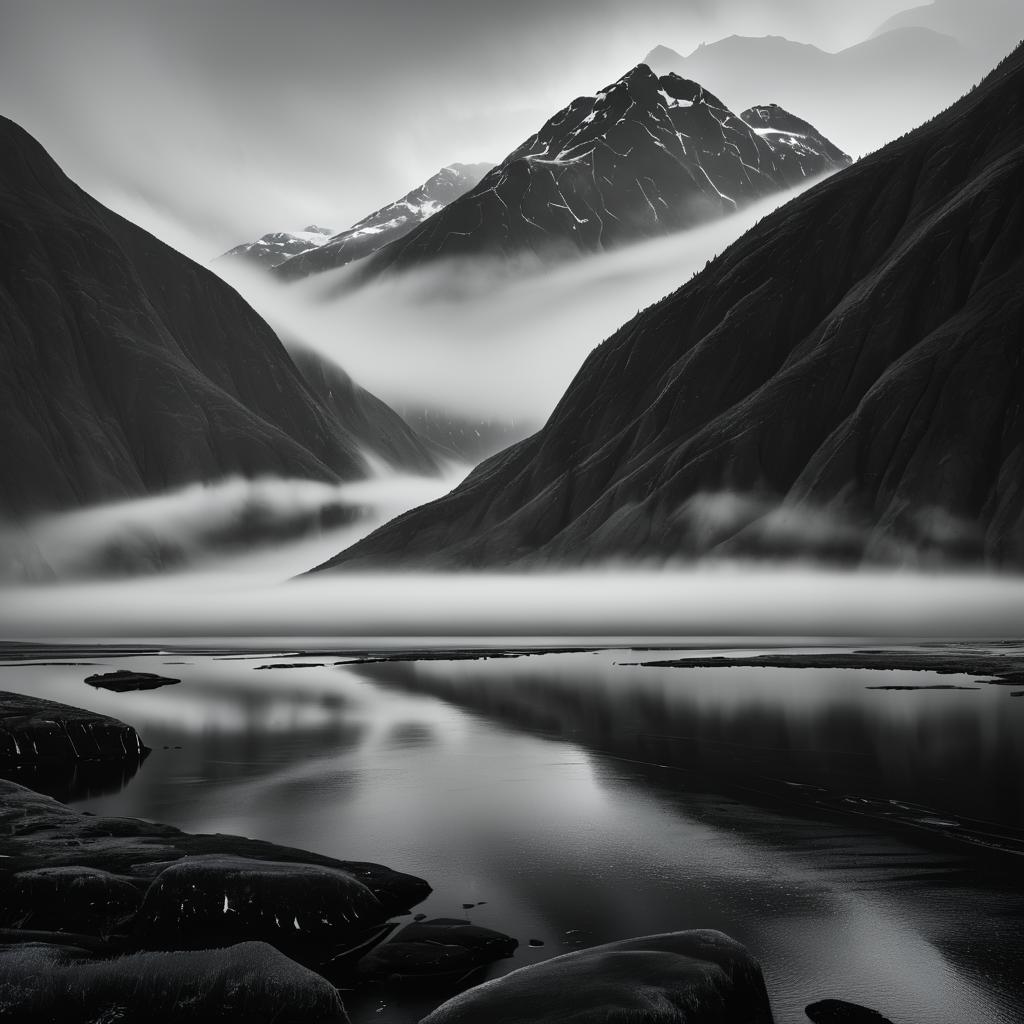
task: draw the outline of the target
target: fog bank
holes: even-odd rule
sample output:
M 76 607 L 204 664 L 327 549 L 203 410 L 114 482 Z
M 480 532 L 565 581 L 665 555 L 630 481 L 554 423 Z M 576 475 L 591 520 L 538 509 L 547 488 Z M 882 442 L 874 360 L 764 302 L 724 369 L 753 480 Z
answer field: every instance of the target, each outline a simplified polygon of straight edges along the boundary
M 590 351 L 639 311 L 677 289 L 763 217 L 805 189 L 798 189 L 771 197 L 703 227 L 550 267 L 523 260 L 514 266 L 482 260 L 440 262 L 423 269 L 388 276 L 348 291 L 355 268 L 346 268 L 291 285 L 281 285 L 262 273 L 223 261 L 212 265 L 268 320 L 281 337 L 305 344 L 338 363 L 362 385 L 404 413 L 433 408 L 463 417 L 517 423 L 519 438 L 528 435 L 546 419 Z
M 254 575 L 266 582 L 288 577 L 352 544 L 401 512 L 447 493 L 465 474 L 467 467 L 451 465 L 442 477 L 405 476 L 382 471 L 369 479 L 334 485 L 318 481 L 264 477 L 253 479 L 234 477 L 214 482 L 198 483 L 147 498 L 106 503 L 75 511 L 43 516 L 20 526 L 0 528 L 0 581 L 15 583 L 143 575 L 156 572 L 186 572 L 193 587 L 198 574 L 210 573 L 235 579 Z
M 833 572 L 725 564 L 655 572 L 616 570 L 563 573 L 509 574 L 323 575 L 278 584 L 251 571 L 178 575 L 123 582 L 8 588 L 0 590 L 0 637 L 7 639 L 228 637 L 567 636 L 643 637 L 740 636 L 1016 637 L 1024 620 L 1024 578 L 975 575 L 924 575 L 896 572 Z

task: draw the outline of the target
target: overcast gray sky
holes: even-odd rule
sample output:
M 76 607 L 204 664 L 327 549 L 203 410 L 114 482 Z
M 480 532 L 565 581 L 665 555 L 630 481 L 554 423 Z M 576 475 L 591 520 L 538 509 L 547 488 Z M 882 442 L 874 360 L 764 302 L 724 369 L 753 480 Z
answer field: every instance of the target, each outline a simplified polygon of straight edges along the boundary
M 499 160 L 567 100 L 613 81 L 660 42 L 683 52 L 727 34 L 782 34 L 833 49 L 861 40 L 889 16 L 914 4 L 909 0 L 630 0 L 256 0 L 0 0 L 0 88 L 4 112 L 37 136 L 72 176 L 98 197 L 190 254 L 206 260 L 229 245 L 275 228 L 298 228 L 313 220 L 339 229 L 396 197 L 450 161 Z M 1019 0 L 976 0 L 981 3 L 1018 5 Z

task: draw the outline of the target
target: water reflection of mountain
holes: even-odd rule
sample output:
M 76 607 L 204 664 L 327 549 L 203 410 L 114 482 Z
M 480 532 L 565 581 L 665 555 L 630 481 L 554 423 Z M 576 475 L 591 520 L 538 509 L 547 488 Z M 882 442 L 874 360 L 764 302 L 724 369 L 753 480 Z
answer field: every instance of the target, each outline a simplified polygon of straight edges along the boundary
M 975 691 L 898 693 L 866 690 L 878 673 L 769 669 L 654 669 L 613 664 L 607 655 L 572 660 L 552 657 L 493 663 L 384 663 L 359 667 L 359 673 L 376 682 L 431 694 L 517 727 L 581 743 L 593 750 L 649 765 L 690 773 L 699 785 L 743 791 L 751 798 L 773 798 L 884 818 L 953 835 L 969 832 L 975 840 L 1017 847 L 1024 838 L 1024 735 L 1004 694 L 984 686 Z M 887 672 L 883 682 L 894 683 L 894 673 Z
M 137 705 L 134 715 L 144 740 L 152 749 L 150 770 L 134 775 L 134 770 L 118 779 L 111 778 L 106 788 L 69 788 L 64 795 L 46 789 L 62 799 L 83 800 L 115 792 L 132 782 L 119 801 L 120 813 L 150 815 L 166 802 L 175 802 L 198 787 L 208 791 L 237 784 L 240 779 L 252 782 L 277 777 L 290 766 L 359 749 L 367 737 L 367 727 L 344 694 L 329 690 L 325 685 L 297 686 L 288 672 L 267 674 L 282 677 L 269 684 L 264 676 L 256 689 L 247 678 L 232 678 L 239 669 L 201 667 L 168 700 Z M 123 717 L 132 717 L 131 709 L 122 710 Z M 347 782 L 349 789 L 356 784 L 355 776 Z
M 17 783 L 66 803 L 94 798 L 118 792 L 126 786 L 141 768 L 145 760 L 145 753 L 142 757 L 100 761 L 82 760 L 64 763 L 56 763 L 0 768 L 0 777 Z

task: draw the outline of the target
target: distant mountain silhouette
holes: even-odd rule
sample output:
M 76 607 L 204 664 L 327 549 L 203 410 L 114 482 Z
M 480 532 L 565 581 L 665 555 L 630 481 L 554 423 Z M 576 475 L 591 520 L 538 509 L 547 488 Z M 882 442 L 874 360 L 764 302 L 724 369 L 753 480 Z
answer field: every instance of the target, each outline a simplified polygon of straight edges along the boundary
M 15 516 L 153 492 L 199 480 L 267 474 L 328 480 L 359 478 L 369 471 L 363 452 L 371 451 L 405 469 L 432 473 L 438 466 L 426 447 L 398 416 L 363 392 L 356 395 L 351 416 L 317 397 L 267 324 L 221 279 L 99 204 L 67 178 L 39 144 L 13 122 L 0 117 L 0 437 L 0 515 Z M 363 424 L 353 417 L 358 407 L 373 404 L 373 418 Z
M 450 495 L 399 517 L 322 567 L 491 566 L 701 555 L 817 555 L 857 561 L 980 561 L 1024 568 L 1024 52 L 1020 48 L 971 93 L 935 120 L 812 189 L 766 218 L 677 292 L 638 315 L 591 354 L 541 432 L 483 463 Z
M 772 106 L 738 115 L 699 84 L 673 75 L 658 76 L 643 63 L 595 95 L 579 97 L 553 117 L 467 193 L 364 263 L 366 277 L 391 269 L 406 269 L 438 258 L 490 256 L 514 259 L 523 256 L 551 259 L 597 251 L 691 227 L 730 212 L 747 203 L 846 165 L 850 159 L 813 127 Z
M 400 199 L 381 208 L 342 232 L 311 226 L 297 233 L 275 232 L 267 234 L 253 242 L 234 247 L 220 258 L 241 258 L 268 269 L 277 268 L 276 275 L 285 280 L 291 280 L 343 266 L 372 254 L 386 244 L 402 237 L 424 220 L 472 188 L 494 166 L 488 163 L 468 164 L 457 163 L 446 167 Z
M 949 35 L 976 52 L 981 58 L 991 62 L 1003 58 L 1024 36 L 1024 5 L 1004 0 L 972 0 L 971 4 L 959 0 L 935 0 L 929 3 L 913 6 L 887 19 L 876 32 L 875 37 L 899 28 L 923 28 Z
M 673 73 L 701 81 L 709 88 L 746 105 L 767 100 L 795 110 L 814 124 L 827 126 L 833 141 L 855 156 L 870 152 L 929 119 L 958 98 L 992 63 L 980 63 L 956 40 L 923 27 L 903 27 L 836 53 L 776 36 L 758 37 L 733 36 L 700 47 L 685 57 L 664 46 L 656 47 L 645 59 L 658 73 Z

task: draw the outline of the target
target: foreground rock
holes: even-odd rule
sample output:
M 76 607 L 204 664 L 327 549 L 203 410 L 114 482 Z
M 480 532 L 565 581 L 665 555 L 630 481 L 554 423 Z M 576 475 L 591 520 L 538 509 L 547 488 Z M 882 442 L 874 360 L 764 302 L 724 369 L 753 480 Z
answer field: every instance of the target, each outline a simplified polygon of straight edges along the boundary
M 134 728 L 116 719 L 51 701 L 10 693 L 0 693 L 0 776 L 11 778 L 36 790 L 65 801 L 119 790 L 137 772 L 148 752 Z
M 89 816 L 12 782 L 0 781 L 0 1018 L 22 1021 L 107 1022 L 118 1020 L 179 1020 L 186 1012 L 208 1021 L 333 1022 L 347 1019 L 333 984 L 299 963 L 355 977 L 353 961 L 390 929 L 388 918 L 420 902 L 431 890 L 425 881 L 373 863 L 341 861 L 277 845 L 225 835 L 190 835 L 172 827 L 137 820 Z
M 473 925 L 469 921 L 443 918 L 416 922 L 405 927 L 389 941 L 377 947 L 360 962 L 359 972 L 362 977 L 377 980 L 395 980 L 422 984 L 454 981 L 496 960 L 512 956 L 519 943 L 515 940 L 499 932 Z
M 263 939 L 282 949 L 300 944 L 345 944 L 361 939 L 369 928 L 380 927 L 389 914 L 373 891 L 348 870 L 321 865 L 260 860 L 242 856 L 210 855 L 184 858 L 163 869 L 150 885 L 135 921 L 135 931 L 147 946 L 157 948 L 195 948 L 245 939 Z
M 147 751 L 134 728 L 116 719 L 55 702 L 18 694 L 0 692 L 0 768 L 91 760 L 141 759 Z
M 59 1021 L 63 1024 L 99 1024 L 103 1022 L 145 1020 L 150 1023 L 181 1020 L 186 1014 L 193 1019 L 252 1024 L 324 1024 L 348 1021 L 338 993 L 328 981 L 295 963 L 266 943 L 248 942 L 227 948 L 175 954 L 137 953 L 111 959 L 96 956 L 81 947 L 34 943 L 0 945 L 0 1017 L 27 1023 Z
M 74 931 L 96 936 L 135 934 L 140 944 L 170 949 L 263 937 L 288 948 L 315 944 L 325 954 L 365 941 L 368 930 L 383 926 L 388 917 L 420 902 L 431 890 L 425 881 L 373 863 L 340 861 L 287 847 L 226 835 L 190 835 L 172 827 L 137 820 L 87 816 L 11 782 L 0 781 L 0 927 L 27 927 Z
M 704 930 L 672 933 L 623 941 L 565 955 L 535 966 L 527 967 L 458 995 L 426 1017 L 420 1024 L 578 1024 L 599 1020 L 603 1024 L 771 1024 L 772 1017 L 760 968 L 742 946 L 720 932 Z
M 89 685 L 95 688 L 100 688 L 116 692 L 124 692 L 154 689 L 166 685 L 180 683 L 180 679 L 161 676 L 155 673 L 139 672 L 128 670 L 118 670 L 113 672 L 93 674 L 83 680 Z
M 814 1024 L 893 1024 L 890 1020 L 876 1011 L 851 1003 L 834 999 L 826 999 L 806 1006 L 806 1014 Z
M 79 934 L 89 933 L 104 939 L 140 908 L 144 894 L 136 880 L 91 867 L 73 866 L 58 866 L 19 871 L 5 878 L 0 897 L 0 923 L 11 928 L 41 930 Z

